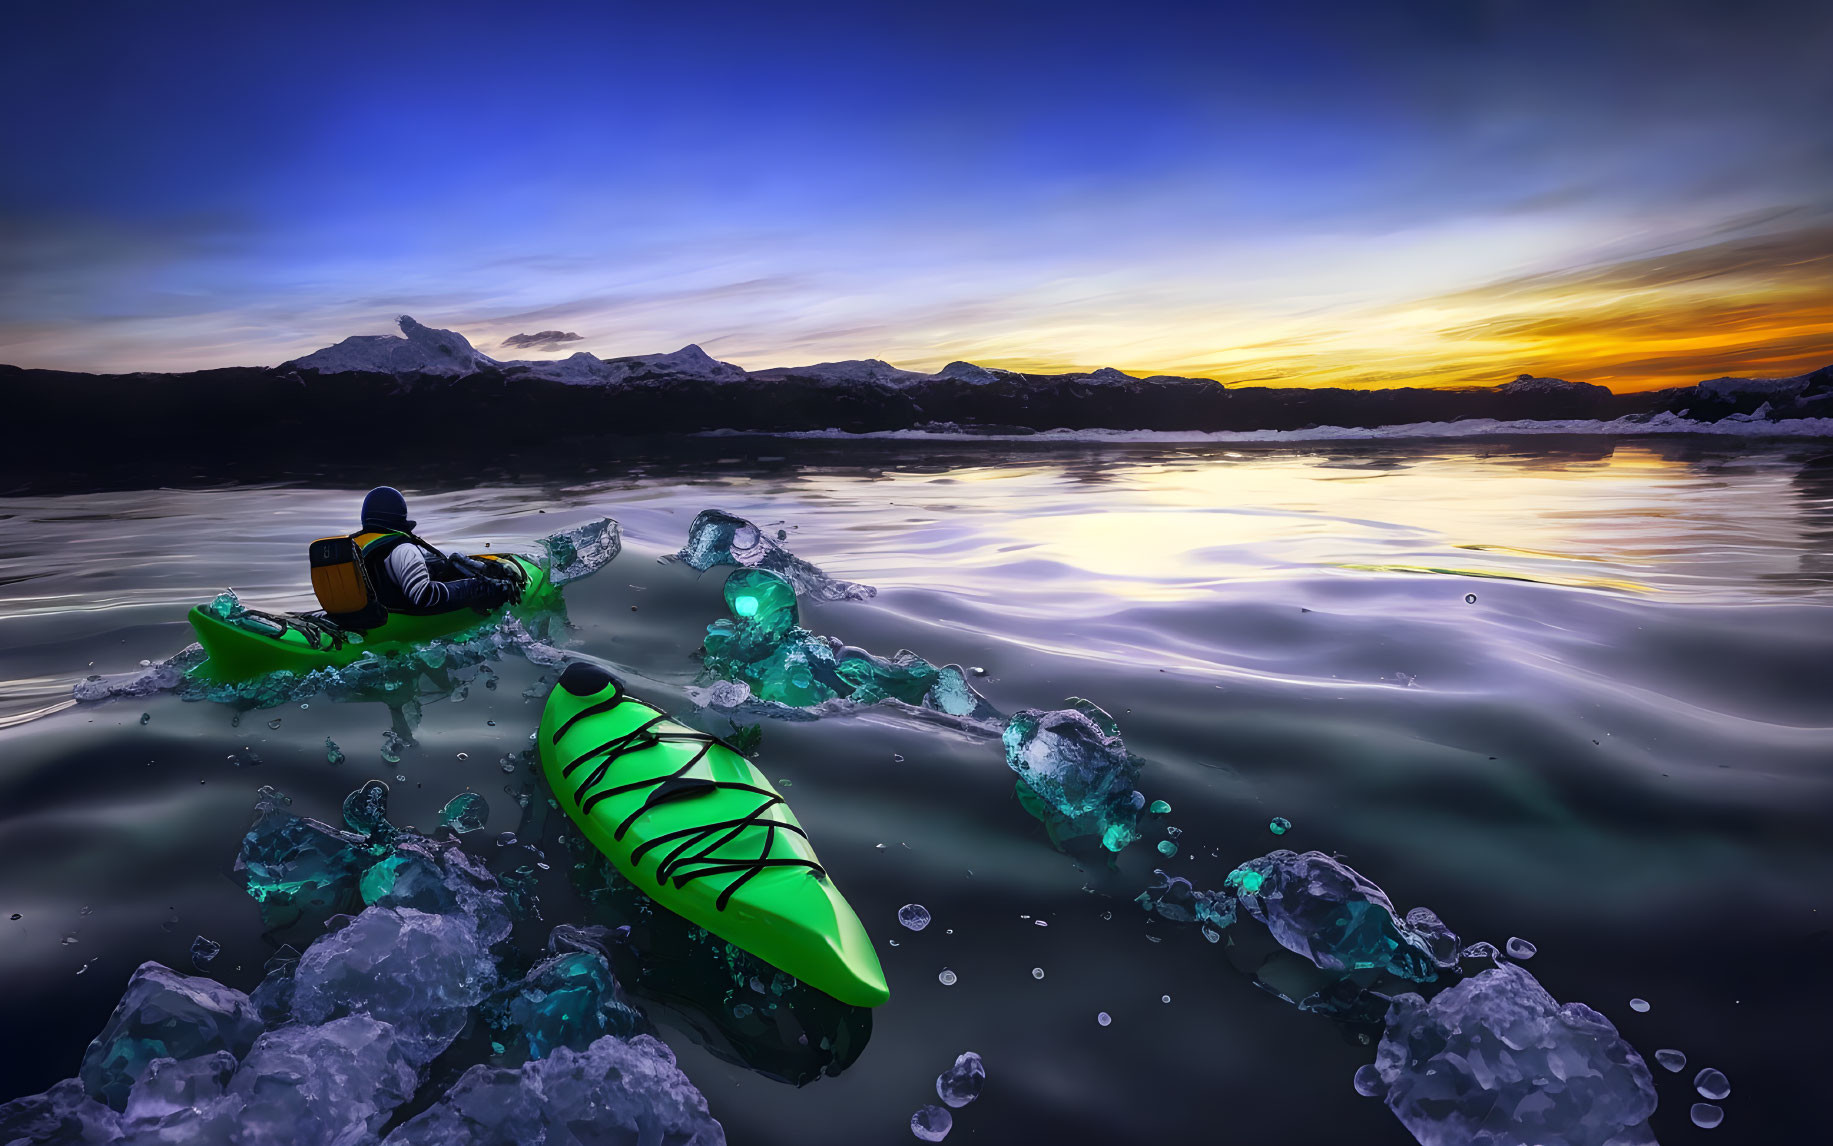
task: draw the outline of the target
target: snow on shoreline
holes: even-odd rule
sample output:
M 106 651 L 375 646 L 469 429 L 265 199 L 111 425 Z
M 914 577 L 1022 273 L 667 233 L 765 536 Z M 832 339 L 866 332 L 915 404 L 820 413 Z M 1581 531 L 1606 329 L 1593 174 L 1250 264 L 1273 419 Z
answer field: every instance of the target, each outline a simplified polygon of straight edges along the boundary
M 1060 428 L 1029 434 L 978 433 L 967 430 L 890 430 L 853 433 L 836 429 L 805 431 L 711 430 L 695 435 L 701 437 L 766 437 L 794 439 L 1124 443 L 1178 444 L 1427 439 L 1455 439 L 1498 436 L 1555 435 L 1625 436 L 1696 435 L 1730 438 L 1833 438 L 1833 418 L 1746 420 L 1735 415 L 1716 422 L 1697 422 L 1664 412 L 1642 420 L 1630 419 L 1515 420 L 1469 419 L 1451 422 L 1419 422 L 1367 428 L 1323 426 L 1294 430 L 1203 431 L 1168 431 Z

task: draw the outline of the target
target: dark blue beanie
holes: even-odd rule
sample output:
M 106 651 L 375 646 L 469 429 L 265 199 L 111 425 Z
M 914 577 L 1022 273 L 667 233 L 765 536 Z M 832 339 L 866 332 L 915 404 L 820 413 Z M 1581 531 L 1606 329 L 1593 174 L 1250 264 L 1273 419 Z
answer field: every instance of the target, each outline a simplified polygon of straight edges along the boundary
M 364 499 L 361 512 L 361 524 L 366 529 L 411 532 L 417 523 L 408 518 L 405 500 L 401 493 L 393 487 L 381 486 L 371 490 Z

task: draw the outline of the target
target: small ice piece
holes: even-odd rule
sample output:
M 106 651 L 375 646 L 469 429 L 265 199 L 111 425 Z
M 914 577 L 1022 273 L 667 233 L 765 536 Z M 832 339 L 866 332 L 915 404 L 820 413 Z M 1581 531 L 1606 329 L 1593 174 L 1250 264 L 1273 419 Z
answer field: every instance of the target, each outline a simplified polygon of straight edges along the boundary
M 917 932 L 922 930 L 929 925 L 932 919 L 931 913 L 922 905 L 913 903 L 905 905 L 898 910 L 897 915 L 899 923 L 910 931 Z
M 1722 1123 L 1724 1116 L 1722 1108 L 1716 1105 L 1702 1102 L 1693 1104 L 1690 1109 L 1691 1121 L 1698 1127 L 1708 1129 L 1716 1128 Z
M 272 730 L 278 730 L 282 724 L 282 718 L 276 717 L 268 722 L 268 727 Z
M 204 970 L 220 953 L 221 948 L 220 944 L 200 934 L 195 937 L 189 952 L 192 964 L 199 970 Z
M 1109 1026 L 1113 1020 L 1107 1012 L 1099 1012 L 1097 1016 L 1097 1021 L 1098 1025 L 1105 1027 Z
M 1401 919 L 1383 890 L 1342 862 L 1314 850 L 1300 854 L 1281 849 L 1242 865 L 1228 875 L 1227 886 L 1240 895 L 1241 906 L 1267 927 L 1277 942 L 1326 970 L 1350 972 L 1379 969 L 1416 982 L 1432 982 L 1441 970 L 1455 966 L 1460 948 L 1457 938 L 1428 908 L 1416 908 Z
M 1694 1085 L 1699 1094 L 1708 1099 L 1718 1101 L 1728 1097 L 1730 1090 L 1728 1078 L 1723 1072 L 1715 1068 L 1704 1068 L 1695 1076 Z
M 1494 945 L 1487 941 L 1479 941 L 1464 948 L 1460 953 L 1459 959 L 1467 959 L 1494 958 L 1501 953 Z
M 961 1108 L 973 1102 L 980 1096 L 986 1080 L 986 1072 L 983 1061 L 977 1053 L 969 1051 L 959 1055 L 951 1068 L 939 1075 L 936 1080 L 936 1093 L 949 1108 Z
M 366 836 L 389 835 L 393 831 L 388 819 L 389 788 L 387 784 L 378 780 L 371 780 L 346 796 L 342 808 L 343 818 L 350 829 Z
M 1291 830 L 1292 824 L 1290 820 L 1282 816 L 1273 818 L 1269 823 L 1268 830 L 1274 835 L 1283 835 Z
M 1364 1097 L 1378 1097 L 1385 1093 L 1385 1087 L 1378 1070 L 1373 1064 L 1365 1064 L 1357 1069 L 1354 1075 L 1353 1084 L 1357 1093 Z
M 81 1081 L 73 1078 L 60 1081 L 41 1094 L 26 1096 L 0 1105 L 0 1141 L 24 1143 L 114 1143 L 121 1138 L 121 1119 L 117 1112 L 85 1094 Z
M 723 1131 L 709 1113 L 704 1097 L 678 1068 L 671 1050 L 648 1034 L 625 1040 L 607 1034 L 581 1053 L 561 1046 L 550 1055 L 513 1069 L 479 1064 L 469 1068 L 435 1104 L 390 1133 L 386 1146 L 446 1146 L 568 1142 L 667 1143 L 671 1146 L 718 1146 L 726 1141 Z
M 165 1058 L 154 1059 L 133 1086 L 124 1112 L 126 1120 L 140 1137 L 155 1125 L 164 1130 L 194 1130 L 196 1113 L 218 1104 L 237 1068 L 237 1058 L 226 1050 L 180 1060 Z M 6 1130 L 4 1117 L 0 1115 L 0 1141 L 10 1136 Z M 185 1137 L 199 1138 L 203 1136 L 193 1132 Z
M 1113 717 L 1092 703 L 1072 698 L 1070 708 L 1052 711 L 1022 710 L 1012 717 L 1001 735 L 1008 765 L 1019 778 L 1021 803 L 1049 827 L 1053 840 L 1097 835 L 1107 850 L 1117 852 L 1139 837 L 1137 820 L 1140 809 L 1132 801 L 1138 778 L 1138 764 L 1127 752 Z
M 953 1126 L 953 1117 L 948 1109 L 930 1104 L 924 1106 L 911 1116 L 910 1125 L 913 1135 L 922 1141 L 938 1142 L 947 1137 Z
M 146 725 L 150 723 L 151 717 L 150 712 L 143 712 L 138 720 L 141 725 Z
M 289 799 L 272 787 L 262 787 L 256 805 L 257 819 L 244 838 L 233 867 L 250 896 L 260 904 L 263 920 L 273 927 L 292 922 L 307 908 L 338 911 L 354 904 L 358 875 L 374 858 L 364 837 L 286 811 Z
M 1477 600 L 1477 595 L 1474 593 L 1467 593 L 1464 599 L 1467 604 L 1474 604 Z
M 463 792 L 453 797 L 439 812 L 440 822 L 461 834 L 481 829 L 487 822 L 489 814 L 488 804 L 482 796 L 473 792 Z
M 1685 1068 L 1687 1061 L 1686 1054 L 1676 1049 L 1659 1049 L 1654 1053 L 1657 1063 L 1670 1072 L 1677 1073 Z
M 1175 856 L 1177 852 L 1177 845 L 1173 842 L 1169 840 L 1162 840 L 1157 845 L 1157 851 L 1162 855 L 1169 858 Z
M 207 978 L 183 976 L 156 962 L 146 962 L 136 969 L 111 1017 L 86 1050 L 78 1074 L 86 1093 L 116 1110 L 124 1109 L 130 1088 L 151 1061 L 157 1058 L 189 1058 L 223 1049 L 241 1057 L 261 1032 L 261 1023 L 246 995 Z
M 1167 801 L 1160 799 L 1152 802 L 1148 810 L 1151 814 L 1158 815 L 1162 815 L 1169 814 L 1172 810 L 1172 806 Z
M 1558 1004 L 1521 964 L 1504 963 L 1447 987 L 1428 1002 L 1412 992 L 1393 997 L 1374 1066 L 1388 1107 L 1423 1146 L 1439 1146 L 1480 1141 L 1514 1145 L 1575 1146 L 1580 1143 L 1646 1146 L 1654 1141 L 1646 1121 L 1657 1105 L 1654 1085 L 1646 1064 L 1606 1018 L 1583 1003 Z M 1362 1074 L 1357 1090 L 1375 1089 L 1375 1081 Z
M 235 1141 L 346 1142 L 371 1141 L 393 1110 L 414 1093 L 417 1077 L 390 1026 L 365 1015 L 351 1015 L 317 1026 L 293 1024 L 265 1033 L 255 1043 L 228 1086 L 228 1097 L 241 1107 L 230 1121 L 246 1136 Z M 196 1135 L 197 1141 L 217 1140 L 212 1136 Z
M 331 738 L 327 736 L 325 739 L 326 761 L 333 765 L 340 765 L 345 762 L 346 756 L 337 743 Z
M 1650 1005 L 1646 1000 L 1639 998 L 1632 998 L 1629 1002 L 1630 1009 L 1638 1013 L 1646 1013 L 1651 1009 Z
M 1505 948 L 1508 955 L 1514 959 L 1525 960 L 1533 958 L 1537 953 L 1537 946 L 1531 942 L 1519 937 L 1511 937 L 1506 941 Z
M 1171 998 L 1168 994 L 1161 996 L 1161 1002 L 1165 1004 L 1169 1004 L 1171 1002 Z
M 377 905 L 367 909 L 341 929 L 321 937 L 304 951 L 295 974 L 294 1015 L 303 1022 L 319 1023 L 348 1014 L 365 1014 L 393 1025 L 403 1055 L 417 1068 L 432 1060 L 459 1035 L 471 1010 L 495 984 L 496 970 L 472 920 L 462 915 L 436 915 L 409 908 Z
M 503 1014 L 504 1039 L 528 1059 L 546 1058 L 562 1046 L 581 1052 L 605 1034 L 628 1038 L 647 1029 L 648 1023 L 625 1002 L 606 957 L 596 949 L 564 950 L 536 964 L 516 986 Z M 556 939 L 578 931 L 556 928 Z
M 1031 973 L 1034 979 L 1041 980 L 1045 977 L 1044 969 L 1040 967 L 1034 967 Z
M 595 520 L 545 537 L 539 541 L 548 559 L 549 578 L 553 585 L 564 585 L 596 572 L 617 557 L 621 551 L 621 532 L 617 522 L 609 518 L 600 518 Z
M 798 592 L 822 601 L 867 600 L 876 595 L 875 587 L 833 579 L 817 567 L 795 556 L 746 519 L 711 508 L 698 513 L 690 525 L 687 543 L 676 557 L 702 573 L 720 564 L 761 569 L 775 573 L 787 580 Z
M 938 975 L 938 980 L 942 985 L 947 986 L 955 985 L 958 980 L 957 974 L 948 968 L 944 968 Z

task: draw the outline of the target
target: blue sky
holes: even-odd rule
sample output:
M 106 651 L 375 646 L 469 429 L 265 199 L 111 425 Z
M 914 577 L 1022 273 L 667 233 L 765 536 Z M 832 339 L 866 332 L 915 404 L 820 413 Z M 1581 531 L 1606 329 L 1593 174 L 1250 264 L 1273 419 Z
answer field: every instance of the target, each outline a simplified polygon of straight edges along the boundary
M 273 363 L 353 333 L 386 331 L 397 312 L 462 331 L 489 354 L 514 333 L 563 328 L 604 356 L 672 349 L 690 341 L 750 368 L 857 356 L 931 368 L 956 358 L 1033 368 L 1107 365 L 1289 383 L 1495 380 L 1525 370 L 1636 386 L 1739 370 L 1760 374 L 1833 360 L 1833 68 L 1833 4 L 1437 2 L 1433 3 L 804 5 L 11 3 L 0 45 L 7 175 L 0 187 L 0 362 L 101 370 Z

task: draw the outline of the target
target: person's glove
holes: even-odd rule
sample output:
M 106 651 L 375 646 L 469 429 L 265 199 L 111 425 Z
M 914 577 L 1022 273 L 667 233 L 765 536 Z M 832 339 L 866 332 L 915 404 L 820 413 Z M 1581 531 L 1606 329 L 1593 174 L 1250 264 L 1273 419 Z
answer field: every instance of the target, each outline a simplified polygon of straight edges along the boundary
M 514 598 L 514 588 L 507 583 L 487 578 L 480 578 L 485 587 L 481 595 L 486 611 L 493 611 L 509 603 Z

